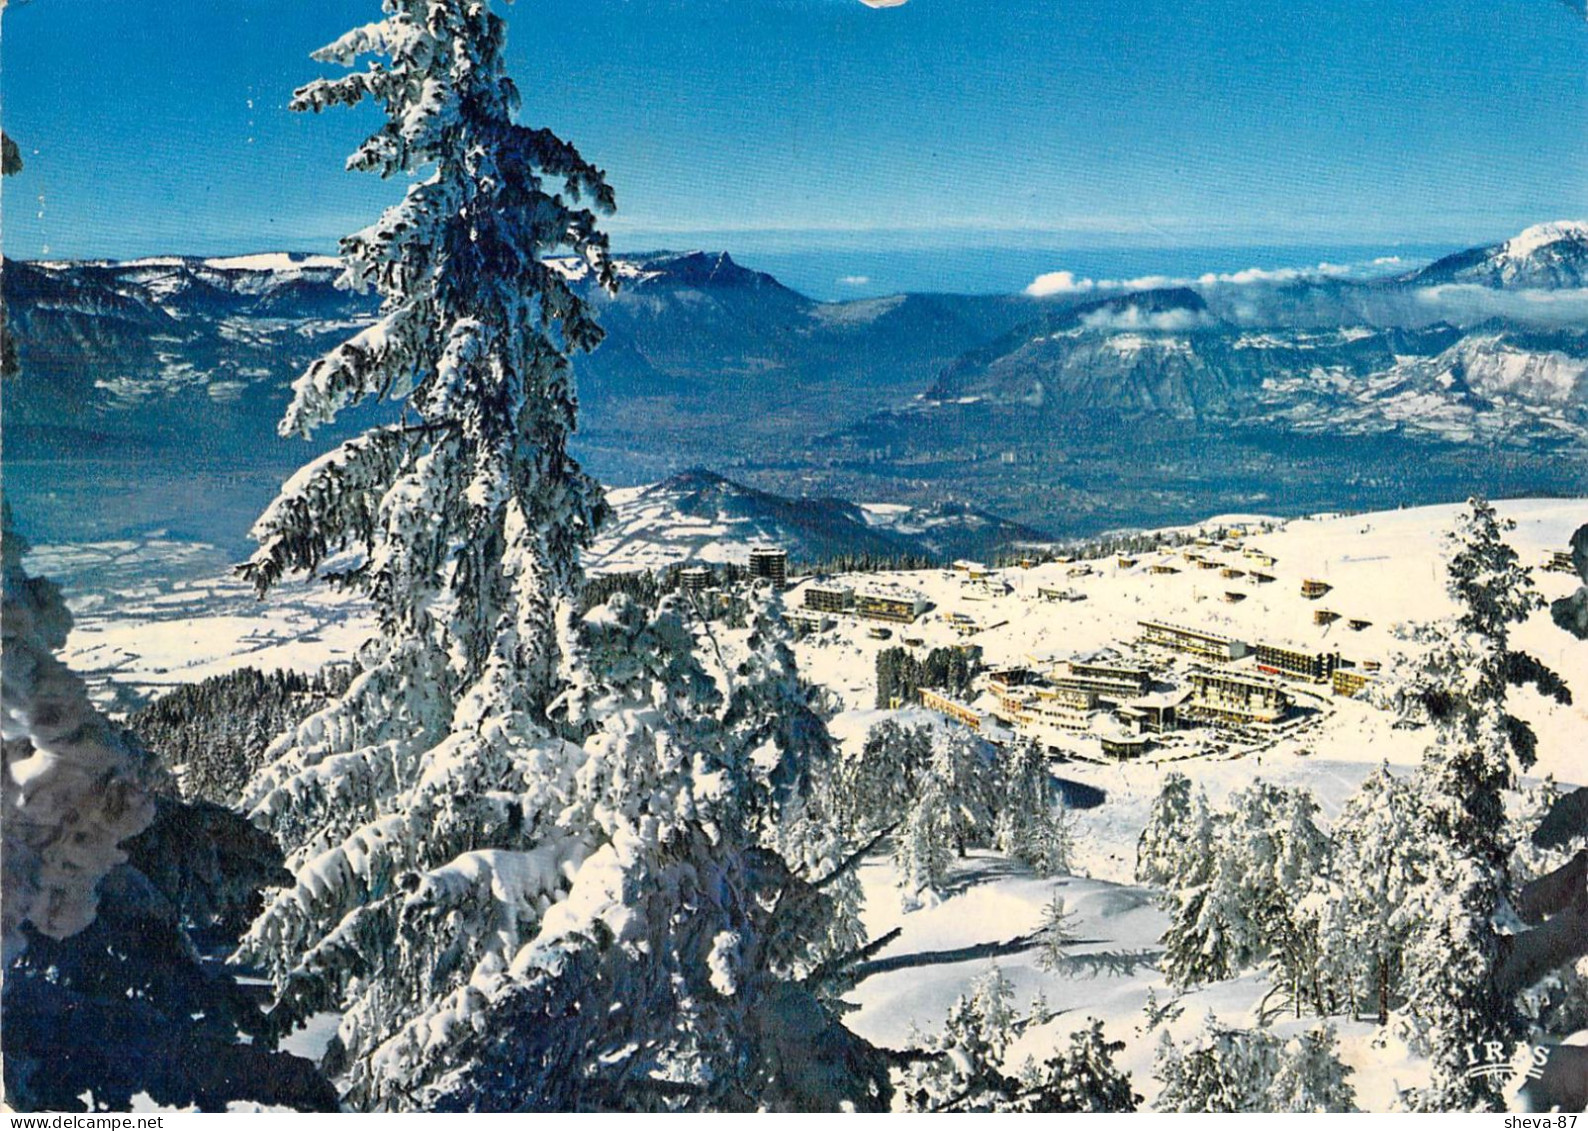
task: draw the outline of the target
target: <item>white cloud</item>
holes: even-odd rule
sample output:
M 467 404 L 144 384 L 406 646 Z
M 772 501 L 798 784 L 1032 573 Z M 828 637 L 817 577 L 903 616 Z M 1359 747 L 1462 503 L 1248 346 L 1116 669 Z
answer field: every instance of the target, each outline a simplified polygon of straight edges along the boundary
M 1121 310 L 1096 310 L 1082 316 L 1082 325 L 1089 329 L 1108 331 L 1123 331 L 1142 330 L 1176 332 L 1190 330 L 1206 324 L 1210 321 L 1207 311 L 1180 309 L 1152 312 L 1145 312 L 1133 303 Z
M 1057 271 L 1038 276 L 1026 289 L 1025 293 L 1037 297 L 1059 294 L 1082 293 L 1093 290 L 1098 285 L 1089 278 L 1078 278 L 1070 271 Z
M 841 286 L 852 287 L 865 286 L 871 282 L 870 276 L 865 275 L 849 275 L 838 278 L 837 284 Z
M 1229 285 L 1240 286 L 1291 282 L 1304 279 L 1366 277 L 1383 272 L 1368 269 L 1393 266 L 1401 263 L 1400 257 L 1384 257 L 1365 264 L 1344 265 L 1322 262 L 1313 267 L 1267 269 L 1254 267 L 1228 273 L 1207 273 L 1194 278 L 1152 275 L 1120 280 L 1079 277 L 1068 271 L 1056 271 L 1037 276 L 1024 292 L 1034 297 L 1102 291 L 1125 291 L 1159 289 L 1171 287 Z

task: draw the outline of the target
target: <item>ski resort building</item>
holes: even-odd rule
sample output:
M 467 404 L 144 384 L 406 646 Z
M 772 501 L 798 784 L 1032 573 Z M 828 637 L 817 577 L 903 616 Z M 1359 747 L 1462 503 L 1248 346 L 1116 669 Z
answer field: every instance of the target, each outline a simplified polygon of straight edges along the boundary
M 968 600 L 991 600 L 1003 597 L 1009 594 L 1011 587 L 1003 580 L 985 575 L 978 576 L 973 574 L 961 583 L 961 595 Z
M 822 632 L 835 626 L 836 620 L 822 612 L 807 610 L 792 610 L 786 614 L 785 619 L 797 635 L 808 635 Z
M 1021 687 L 1033 682 L 1034 673 L 1028 668 L 1021 666 L 1006 666 L 993 669 L 987 673 L 988 684 L 996 692 L 1002 692 L 1017 687 Z
M 1336 652 L 1311 652 L 1268 643 L 1259 643 L 1255 650 L 1255 661 L 1259 670 L 1267 673 L 1322 682 L 1328 680 L 1340 665 L 1340 654 Z
M 1245 642 L 1220 634 L 1157 621 L 1140 621 L 1143 643 L 1159 646 L 1221 662 L 1236 660 L 1246 656 L 1248 649 Z
M 920 596 L 879 592 L 862 592 L 855 596 L 855 612 L 862 617 L 899 623 L 911 623 L 927 609 L 927 602 Z
M 1061 588 L 1054 586 L 1039 586 L 1037 592 L 1041 599 L 1051 602 L 1070 602 L 1084 600 L 1085 594 L 1073 588 Z
M 711 570 L 703 566 L 686 566 L 680 570 L 679 577 L 680 588 L 685 592 L 692 594 L 699 594 L 710 588 L 713 582 L 713 576 Z
M 984 714 L 972 707 L 934 690 L 921 688 L 919 694 L 922 705 L 947 717 L 952 718 L 975 730 L 981 730 L 985 720 Z
M 1018 732 L 1044 741 L 1056 732 L 1088 730 L 1096 713 L 1096 695 L 1072 689 L 1057 688 L 1041 683 L 1010 688 L 996 694 L 998 705 L 994 713 Z
M 806 609 L 830 613 L 841 613 L 849 611 L 855 604 L 855 594 L 853 589 L 849 587 L 826 585 L 810 585 L 804 590 L 803 603 Z
M 1123 731 L 1103 733 L 1100 737 L 1100 745 L 1103 754 L 1118 761 L 1126 761 L 1142 757 L 1152 745 L 1144 736 Z
M 1300 594 L 1305 598 L 1311 600 L 1318 599 L 1327 594 L 1333 587 L 1322 580 L 1308 578 L 1301 581 Z
M 751 548 L 749 559 L 749 571 L 752 578 L 770 580 L 779 589 L 783 588 L 787 581 L 787 551 L 781 548 L 760 546 Z
M 1334 695 L 1344 697 L 1355 697 L 1374 678 L 1365 672 L 1352 669 L 1338 669 L 1332 675 L 1332 690 Z
M 1291 700 L 1283 690 L 1264 680 L 1238 674 L 1203 670 L 1191 673 L 1191 697 L 1180 707 L 1180 716 L 1187 719 L 1219 725 L 1272 724 L 1284 719 L 1291 708 Z
M 1049 675 L 1048 682 L 1055 686 L 1090 692 L 1099 698 L 1111 702 L 1120 702 L 1145 695 L 1152 686 L 1152 676 L 1146 669 L 1116 665 L 1069 661 L 1055 667 Z
M 1147 695 L 1123 704 L 1116 709 L 1115 715 L 1125 727 L 1133 732 L 1162 734 L 1174 732 L 1179 726 L 1178 710 L 1190 693 L 1183 689 L 1172 692 Z
M 1554 550 L 1547 553 L 1541 567 L 1546 571 L 1576 574 L 1576 569 L 1572 552 L 1568 550 Z

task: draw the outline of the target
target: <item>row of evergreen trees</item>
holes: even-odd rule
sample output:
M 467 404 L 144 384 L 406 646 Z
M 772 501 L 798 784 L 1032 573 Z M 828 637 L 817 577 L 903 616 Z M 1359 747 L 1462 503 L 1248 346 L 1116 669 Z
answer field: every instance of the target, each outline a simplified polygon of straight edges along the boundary
M 875 664 L 877 690 L 875 704 L 880 709 L 916 703 L 922 688 L 934 689 L 956 698 L 968 698 L 981 671 L 980 647 L 935 647 L 920 659 L 908 648 L 895 646 L 878 651 Z
M 992 746 L 965 728 L 952 725 L 909 726 L 889 718 L 871 728 L 862 747 L 843 756 L 820 786 L 830 817 L 855 840 L 891 837 L 900 888 L 908 907 L 943 892 L 954 861 L 973 848 L 992 848 L 1024 863 L 1042 875 L 1067 874 L 1072 864 L 1073 839 L 1068 815 L 1057 796 L 1042 753 L 1033 745 Z
M 888 554 L 871 551 L 836 554 L 808 561 L 791 561 L 789 566 L 790 576 L 803 575 L 825 576 L 839 574 L 914 571 L 938 568 L 944 564 L 942 559 L 931 555 L 904 551 Z

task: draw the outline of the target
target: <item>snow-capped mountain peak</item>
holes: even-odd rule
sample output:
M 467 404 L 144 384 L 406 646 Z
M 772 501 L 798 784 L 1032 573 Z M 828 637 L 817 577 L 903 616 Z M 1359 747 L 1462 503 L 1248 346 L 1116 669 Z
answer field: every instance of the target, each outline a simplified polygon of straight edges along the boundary
M 1541 250 L 1565 241 L 1588 248 L 1588 221 L 1554 221 L 1531 226 L 1504 243 L 1495 259 L 1502 262 L 1523 265 Z
M 1420 285 L 1462 283 L 1509 289 L 1562 289 L 1588 286 L 1588 221 L 1559 220 L 1531 226 L 1503 243 L 1462 251 L 1443 258 L 1406 278 L 1408 282 Z

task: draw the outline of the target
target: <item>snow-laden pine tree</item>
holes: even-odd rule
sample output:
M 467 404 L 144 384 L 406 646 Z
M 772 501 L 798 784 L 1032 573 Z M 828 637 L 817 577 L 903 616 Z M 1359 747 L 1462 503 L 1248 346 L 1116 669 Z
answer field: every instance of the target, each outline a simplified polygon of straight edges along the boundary
M 924 1055 L 909 1065 L 898 1088 L 907 1110 L 919 1112 L 948 1111 L 966 1112 L 1007 1110 L 1019 1085 L 1004 1073 L 1004 1062 L 1010 1043 L 1015 1039 L 1018 1014 L 1013 1003 L 1015 988 L 995 964 L 953 1002 L 940 1032 L 929 1034 L 913 1031 L 910 1045 Z
M 1123 1043 L 1108 1041 L 1100 1021 L 1088 1018 L 1088 1027 L 1070 1034 L 1068 1045 L 1039 1064 L 1032 1057 L 1016 1072 L 1005 1071 L 1010 1047 L 1029 1027 L 1053 1020 L 1039 1002 L 1026 1016 L 1014 1007 L 1014 986 L 995 964 L 967 988 L 950 1007 L 941 1031 L 929 1035 L 912 1029 L 910 1061 L 899 1073 L 898 1096 L 905 1110 L 917 1112 L 1123 1112 L 1136 1110 L 1142 1098 L 1133 1092 L 1129 1075 L 1116 1067 L 1113 1056 L 1124 1049 Z
M 1382 1025 L 1388 1023 L 1390 1011 L 1400 1007 L 1403 953 L 1413 925 L 1406 911 L 1410 894 L 1425 880 L 1425 847 L 1417 827 L 1417 799 L 1413 785 L 1384 766 L 1369 775 L 1344 806 L 1331 831 L 1334 846 L 1333 889 L 1322 910 L 1320 928 L 1321 959 L 1329 981 L 1343 995 L 1353 1012 L 1371 1006 Z
M 1209 1012 L 1202 1027 L 1184 1044 L 1176 1044 L 1166 1031 L 1161 1038 L 1154 1073 L 1164 1086 L 1154 1106 L 1157 1110 L 1175 1112 L 1355 1112 L 1355 1091 L 1346 1080 L 1352 1071 L 1339 1060 L 1335 1028 L 1320 1026 L 1287 1040 L 1266 1029 L 1239 1029 L 1228 1027 Z
M 602 284 L 613 282 L 604 239 L 580 198 L 610 209 L 613 197 L 601 173 L 555 136 L 513 122 L 517 93 L 501 67 L 502 21 L 479 0 L 391 0 L 384 20 L 351 31 L 315 57 L 349 66 L 365 55 L 385 56 L 364 70 L 308 84 L 293 98 L 297 110 L 376 101 L 386 120 L 348 159 L 352 168 L 415 179 L 376 224 L 343 240 L 346 282 L 377 287 L 383 298 L 379 320 L 316 362 L 297 382 L 280 431 L 305 435 L 368 396 L 407 397 L 406 418 L 346 442 L 292 476 L 253 530 L 261 546 L 244 568 L 262 595 L 289 571 L 319 572 L 372 598 L 380 630 L 359 652 L 361 672 L 339 700 L 282 737 L 243 803 L 283 844 L 298 882 L 273 900 L 242 944 L 240 959 L 262 965 L 277 983 L 284 1028 L 317 1009 L 346 1011 L 341 1037 L 349 1063 L 363 1059 L 411 1015 L 469 979 L 482 962 L 500 963 L 528 938 L 595 844 L 560 820 L 584 753 L 545 725 L 559 665 L 558 623 L 578 580 L 578 554 L 601 515 L 601 493 L 566 452 L 576 410 L 566 352 L 594 347 L 601 335 L 584 302 L 541 257 L 559 246 L 585 256 Z
M 1439 626 L 1414 679 L 1413 691 L 1437 732 L 1417 774 L 1416 789 L 1421 805 L 1420 831 L 1428 852 L 1426 880 L 1407 897 L 1406 914 L 1414 925 L 1404 950 L 1406 997 L 1414 1042 L 1433 1057 L 1433 1084 L 1416 1102 L 1433 1110 L 1500 1109 L 1504 1104 L 1499 1080 L 1471 1072 L 1471 1050 L 1496 1042 L 1509 1051 L 1521 1034 L 1523 1021 L 1515 999 L 1517 988 L 1499 975 L 1512 944 L 1503 929 L 1515 923 L 1510 868 L 1513 831 L 1506 820 L 1505 797 L 1535 758 L 1536 739 L 1530 727 L 1507 709 L 1509 687 L 1529 684 L 1567 704 L 1571 696 L 1557 676 L 1533 658 L 1510 647 L 1510 631 L 1543 605 L 1529 574 L 1503 536 L 1514 524 L 1500 520 L 1492 504 L 1473 498 L 1452 533 L 1447 583 L 1459 610 L 1454 622 Z
M 903 822 L 895 835 L 894 860 L 906 905 L 936 898 L 945 885 L 952 862 L 973 847 L 987 846 L 992 841 L 997 788 L 991 759 L 981 738 L 961 726 L 930 727 L 929 755 L 917 778 L 914 793 L 901 798 L 905 808 Z
M 1138 844 L 1135 874 L 1138 882 L 1168 888 L 1172 890 L 1199 886 L 1207 882 L 1214 855 L 1215 823 L 1204 793 L 1199 789 L 1194 791 L 1190 779 L 1182 773 L 1172 771 L 1166 775 Z
M 871 833 L 891 833 L 899 887 L 908 906 L 933 897 L 945 884 L 952 862 L 970 848 L 993 845 L 998 829 L 999 804 L 1005 792 L 997 761 L 987 744 L 973 732 L 956 725 L 903 725 L 891 718 L 872 727 L 860 751 L 851 751 L 834 770 L 821 793 L 835 823 L 859 839 Z M 1019 825 L 1047 836 L 1026 842 L 1030 852 L 1044 852 L 1054 861 L 1068 854 L 1061 815 L 1051 814 L 1052 825 L 1037 799 L 1041 791 L 1035 777 L 1027 777 L 1019 787 L 1029 808 Z
M 832 941 L 837 899 L 830 884 L 851 862 L 832 858 L 826 871 L 803 875 L 774 847 L 803 801 L 797 787 L 825 740 L 825 731 L 784 726 L 798 712 L 773 660 L 784 650 L 756 638 L 776 625 L 760 622 L 725 694 L 697 660 L 685 603 L 669 598 L 653 613 L 618 596 L 590 613 L 578 643 L 570 644 L 570 688 L 555 710 L 567 724 L 591 731 L 567 801 L 586 823 L 593 849 L 578 869 L 566 898 L 547 906 L 534 937 L 503 961 L 477 966 L 469 980 L 418 1013 L 351 1073 L 356 1092 L 371 1107 L 427 1106 L 450 1110 L 688 1109 L 709 1110 L 885 1108 L 891 1095 L 885 1058 L 841 1026 L 823 994 L 824 981 L 843 964 Z
M 677 601 L 648 610 L 620 595 L 576 619 L 579 556 L 603 510 L 600 493 L 566 451 L 576 412 L 566 354 L 600 339 L 585 303 L 541 257 L 558 246 L 584 257 L 598 283 L 613 283 L 604 240 L 580 198 L 611 206 L 603 175 L 562 140 L 512 121 L 517 95 L 501 68 L 502 23 L 484 0 L 387 0 L 387 19 L 349 33 L 319 56 L 332 62 L 384 55 L 362 72 L 304 87 L 294 105 L 310 109 L 373 98 L 388 120 L 351 158 L 353 167 L 418 178 L 376 225 L 343 241 L 348 277 L 382 291 L 381 321 L 322 358 L 298 382 L 282 431 L 306 432 L 364 396 L 406 397 L 408 417 L 348 442 L 295 475 L 255 528 L 262 546 L 245 568 L 263 592 L 288 571 L 320 572 L 370 595 L 380 624 L 345 695 L 282 738 L 246 798 L 256 819 L 281 836 L 297 876 L 256 922 L 239 953 L 274 977 L 281 1027 L 319 1009 L 344 1014 L 328 1063 L 355 1106 L 507 1109 L 887 1106 L 886 1062 L 838 1023 L 830 992 L 855 931 L 839 904 L 852 867 L 804 796 L 829 747 L 825 727 L 809 707 L 775 610 L 747 628 L 740 652 L 695 637 L 711 626 Z
M 1337 1045 L 1337 1033 L 1332 1024 L 1313 1028 L 1290 1039 L 1281 1049 L 1273 1078 L 1268 1085 L 1265 1107 L 1269 1111 L 1289 1113 L 1356 1112 L 1354 1087 L 1346 1080 L 1354 1071 L 1340 1061 Z
M 1167 1031 L 1162 1034 L 1153 1073 L 1163 1086 L 1153 1106 L 1160 1112 L 1205 1112 L 1223 1113 L 1267 1111 L 1268 1090 L 1279 1067 L 1279 1040 L 1268 1030 L 1246 1030 L 1227 1027 L 1209 1012 L 1201 1028 L 1185 1043 L 1175 1043 Z
M 1113 1056 L 1125 1049 L 1125 1043 L 1106 1039 L 1101 1021 L 1090 1019 L 1089 1027 L 1071 1034 L 1069 1045 L 1039 1066 L 1031 1062 L 1021 1076 L 1021 1101 L 1017 1110 L 1039 1113 L 1086 1113 L 1135 1112 L 1143 1098 L 1134 1092 L 1129 1074 L 1116 1067 Z
M 1275 975 L 1275 989 L 1289 997 L 1299 1016 L 1303 1002 L 1324 1013 L 1324 988 L 1319 980 L 1317 907 L 1329 869 L 1329 840 L 1316 824 L 1317 805 L 1309 793 L 1258 782 L 1232 796 L 1228 812 L 1216 816 L 1210 855 L 1204 864 L 1187 863 L 1192 880 L 1205 867 L 1205 879 L 1169 889 L 1167 904 L 1173 921 L 1165 936 L 1164 971 L 1176 985 L 1185 986 L 1230 978 L 1245 968 L 1267 962 Z
M 1055 792 L 1045 757 L 1035 742 L 1009 744 L 997 754 L 998 797 L 993 842 L 997 850 L 1025 864 L 1042 876 L 1066 875 L 1073 865 L 1074 835 L 1068 811 Z
M 907 799 L 914 794 L 931 754 L 930 728 L 923 726 L 906 726 L 893 718 L 887 718 L 871 727 L 860 749 L 846 752 L 825 781 L 826 805 L 838 823 L 858 835 L 889 830 L 902 820 Z

